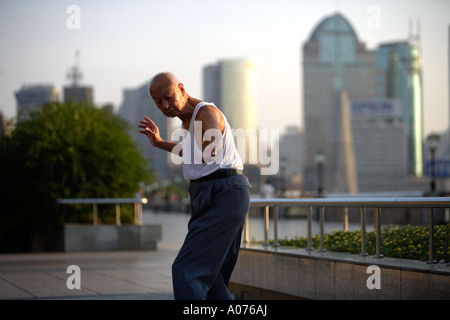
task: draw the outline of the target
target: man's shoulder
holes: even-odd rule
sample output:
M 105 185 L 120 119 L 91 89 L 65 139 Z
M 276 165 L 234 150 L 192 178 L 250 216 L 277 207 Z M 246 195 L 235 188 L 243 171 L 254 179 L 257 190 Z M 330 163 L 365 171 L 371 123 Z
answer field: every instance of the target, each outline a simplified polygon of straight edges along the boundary
M 199 110 L 197 114 L 197 116 L 209 116 L 213 115 L 217 116 L 220 115 L 220 112 L 218 108 L 213 105 L 207 104 L 205 105 L 203 105 Z
M 219 123 L 223 121 L 223 117 L 220 111 L 217 107 L 208 104 L 201 107 L 197 114 L 196 119 L 196 120 L 205 121 L 216 121 Z

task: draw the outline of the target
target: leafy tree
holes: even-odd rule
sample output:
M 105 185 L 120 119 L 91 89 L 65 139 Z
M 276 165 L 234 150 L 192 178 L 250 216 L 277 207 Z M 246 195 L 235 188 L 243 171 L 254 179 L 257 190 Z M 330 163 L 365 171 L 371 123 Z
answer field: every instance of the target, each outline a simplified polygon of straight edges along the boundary
M 60 226 L 71 217 L 61 213 L 56 204 L 57 198 L 100 198 L 133 197 L 138 190 L 140 182 L 149 182 L 150 176 L 145 160 L 127 132 L 127 125 L 124 120 L 106 111 L 89 106 L 70 102 L 65 104 L 57 103 L 48 104 L 32 114 L 29 119 L 18 123 L 11 136 L 0 139 L 0 251 L 27 251 L 30 246 L 29 236 L 36 227 L 46 234 L 46 247 L 50 250 L 55 249 Z

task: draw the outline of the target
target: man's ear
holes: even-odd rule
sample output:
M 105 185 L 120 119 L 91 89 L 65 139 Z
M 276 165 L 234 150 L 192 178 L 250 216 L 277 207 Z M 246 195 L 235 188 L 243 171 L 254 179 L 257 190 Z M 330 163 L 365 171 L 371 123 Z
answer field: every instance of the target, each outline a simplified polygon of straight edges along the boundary
M 180 91 L 183 95 L 186 93 L 185 90 L 183 83 L 178 83 L 178 87 Z

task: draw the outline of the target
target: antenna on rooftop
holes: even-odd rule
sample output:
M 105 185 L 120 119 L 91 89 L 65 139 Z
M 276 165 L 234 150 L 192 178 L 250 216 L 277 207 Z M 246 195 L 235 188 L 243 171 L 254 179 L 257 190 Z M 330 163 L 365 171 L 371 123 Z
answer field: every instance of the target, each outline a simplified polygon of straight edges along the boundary
M 413 20 L 411 17 L 409 20 L 409 40 L 410 44 L 417 46 L 419 46 L 420 42 L 420 36 L 421 28 L 420 19 L 417 18 L 416 21 L 416 26 L 414 31 L 414 25 Z
M 72 85 L 73 87 L 77 87 L 79 83 L 83 76 L 79 65 L 80 57 L 80 51 L 78 50 L 76 50 L 75 55 L 75 65 L 71 68 L 67 74 L 67 79 L 71 80 L 72 81 Z

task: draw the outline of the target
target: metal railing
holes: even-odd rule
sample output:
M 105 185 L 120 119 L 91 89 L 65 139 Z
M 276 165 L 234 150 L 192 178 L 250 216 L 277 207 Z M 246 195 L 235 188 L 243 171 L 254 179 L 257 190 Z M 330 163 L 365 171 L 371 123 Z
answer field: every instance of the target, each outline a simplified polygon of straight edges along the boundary
M 57 199 L 58 204 L 72 205 L 77 204 L 93 204 L 93 224 L 97 226 L 97 222 L 98 204 L 115 204 L 116 208 L 116 225 L 120 227 L 121 223 L 120 204 L 134 204 L 134 224 L 141 225 L 143 224 L 142 219 L 142 204 L 148 203 L 146 198 L 78 198 L 80 199 L 75 198 L 73 199 Z
M 299 206 L 307 208 L 307 246 L 306 250 L 311 251 L 315 249 L 312 246 L 311 222 L 312 208 L 319 208 L 319 227 L 320 245 L 319 252 L 325 252 L 324 243 L 324 216 L 326 207 L 340 207 L 344 208 L 344 226 L 348 225 L 347 208 L 354 207 L 360 208 L 361 238 L 361 256 L 367 256 L 366 247 L 366 208 L 374 208 L 374 226 L 376 237 L 376 249 L 375 258 L 383 258 L 380 248 L 381 244 L 381 208 L 428 208 L 429 254 L 428 264 L 432 264 L 437 263 L 434 257 L 434 235 L 433 231 L 434 223 L 434 208 L 450 208 L 450 197 L 416 197 L 414 198 L 307 198 L 291 199 L 281 198 L 259 199 L 251 199 L 250 207 L 264 207 L 264 241 L 263 246 L 269 246 L 268 238 L 269 224 L 269 208 L 273 206 L 273 226 L 274 232 L 273 247 L 278 247 L 278 208 Z M 249 244 L 249 215 L 247 214 L 244 227 L 244 244 Z

